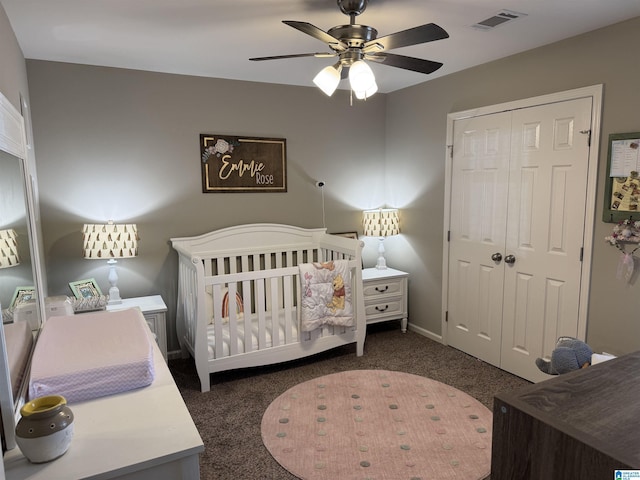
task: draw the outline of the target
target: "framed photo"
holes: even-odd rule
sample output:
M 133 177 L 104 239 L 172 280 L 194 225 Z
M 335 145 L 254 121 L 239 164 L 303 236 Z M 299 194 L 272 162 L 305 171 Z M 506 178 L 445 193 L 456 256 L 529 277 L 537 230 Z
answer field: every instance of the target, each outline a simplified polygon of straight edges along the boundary
M 358 239 L 358 235 L 357 232 L 340 232 L 338 233 L 334 233 L 333 235 L 343 236 L 344 237 L 354 239 Z
M 28 302 L 35 299 L 36 296 L 35 291 L 35 287 L 31 286 L 25 287 L 17 287 L 15 291 L 10 304 L 10 308 L 14 309 L 20 305 Z
M 640 132 L 609 134 L 607 165 L 607 173 L 605 179 L 605 192 L 603 214 L 603 221 L 609 223 L 617 223 L 623 220 L 635 221 L 640 220 Z
M 69 285 L 74 295 L 78 299 L 84 299 L 98 297 L 102 296 L 102 293 L 94 278 L 90 278 L 92 279 L 88 279 L 72 282 L 70 282 Z

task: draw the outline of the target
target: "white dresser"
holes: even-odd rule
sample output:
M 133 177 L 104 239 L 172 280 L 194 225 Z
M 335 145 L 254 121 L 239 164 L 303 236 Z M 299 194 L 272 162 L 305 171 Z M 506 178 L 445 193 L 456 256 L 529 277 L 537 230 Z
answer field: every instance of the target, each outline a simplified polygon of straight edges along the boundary
M 406 332 L 408 319 L 408 273 L 390 268 L 385 269 L 367 268 L 362 270 L 363 285 L 366 319 L 368 324 L 391 320 L 400 319 L 402 332 Z
M 199 464 L 199 454 L 205 449 L 202 440 L 158 347 L 154 344 L 154 365 L 156 378 L 151 386 L 69 405 L 74 414 L 74 434 L 69 450 L 59 458 L 48 463 L 34 464 L 28 462 L 17 447 L 4 454 L 4 467 L 7 480 L 74 480 L 78 479 L 109 480 L 196 480 L 200 479 Z

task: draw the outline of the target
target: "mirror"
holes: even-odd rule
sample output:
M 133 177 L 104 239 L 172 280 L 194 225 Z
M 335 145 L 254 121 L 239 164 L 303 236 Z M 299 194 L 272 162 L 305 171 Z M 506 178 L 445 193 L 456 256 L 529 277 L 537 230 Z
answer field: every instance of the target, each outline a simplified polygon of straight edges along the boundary
M 15 448 L 15 427 L 20 407 L 24 404 L 28 383 L 28 368 L 35 339 L 39 330 L 44 305 L 41 268 L 39 262 L 32 180 L 28 170 L 23 117 L 0 92 L 0 314 L 3 323 L 0 329 L 0 409 L 2 424 L 2 451 Z
M 3 310 L 3 323 L 13 321 L 13 316 L 20 317 L 25 309 L 23 304 L 35 304 L 35 299 L 29 297 L 28 293 L 29 289 L 35 289 L 35 285 L 30 250 L 30 245 L 25 188 L 25 176 L 22 166 L 22 160 L 1 150 L 0 153 L 0 255 L 6 255 L 0 261 L 0 304 Z M 18 303 L 21 307 L 16 309 L 12 302 Z M 37 324 L 33 323 L 31 329 L 37 328 Z M 12 253 L 11 245 L 17 247 Z M 22 317 L 15 320 L 21 321 Z

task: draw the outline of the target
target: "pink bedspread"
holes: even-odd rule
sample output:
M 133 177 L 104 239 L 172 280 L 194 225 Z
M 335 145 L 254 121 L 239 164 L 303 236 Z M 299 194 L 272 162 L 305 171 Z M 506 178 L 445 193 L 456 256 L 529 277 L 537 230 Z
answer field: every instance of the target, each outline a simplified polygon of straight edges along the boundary
M 50 317 L 45 324 L 37 340 L 32 361 L 29 394 L 31 398 L 54 394 L 64 396 L 69 403 L 82 401 L 148 386 L 154 379 L 153 351 L 149 329 L 141 312 L 135 308 L 114 312 L 99 312 L 65 316 Z

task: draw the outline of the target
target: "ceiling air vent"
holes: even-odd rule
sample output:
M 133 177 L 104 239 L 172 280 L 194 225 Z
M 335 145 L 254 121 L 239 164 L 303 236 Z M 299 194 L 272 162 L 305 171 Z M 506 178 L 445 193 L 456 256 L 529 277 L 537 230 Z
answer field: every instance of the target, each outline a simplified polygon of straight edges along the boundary
M 483 30 L 490 30 L 498 26 L 503 24 L 514 20 L 527 15 L 527 14 L 517 12 L 509 10 L 501 10 L 500 12 L 493 16 L 475 24 L 471 27 Z

